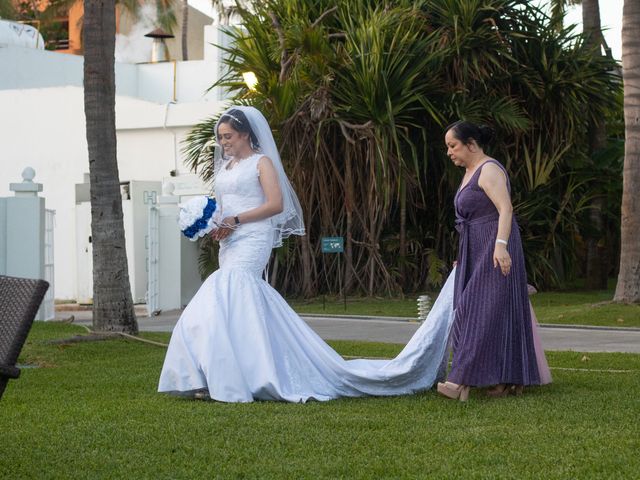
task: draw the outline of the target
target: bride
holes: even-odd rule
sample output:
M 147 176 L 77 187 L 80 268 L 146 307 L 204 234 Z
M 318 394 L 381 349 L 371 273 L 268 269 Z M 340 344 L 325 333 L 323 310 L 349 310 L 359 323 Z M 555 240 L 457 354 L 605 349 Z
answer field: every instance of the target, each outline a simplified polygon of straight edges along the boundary
M 302 402 L 312 399 L 322 401 L 343 397 L 401 395 L 427 389 L 444 376 L 448 335 L 452 319 L 453 273 L 449 278 L 427 319 L 400 354 L 393 360 L 345 360 L 320 338 L 261 277 L 273 248 L 280 246 L 284 237 L 305 234 L 300 204 L 286 176 L 269 126 L 263 115 L 255 108 L 237 106 L 228 110 L 220 117 L 215 130 L 218 143 L 224 148 L 224 155 L 214 169 L 214 189 L 218 205 L 215 215 L 219 227 L 211 235 L 220 242 L 219 269 L 209 276 L 185 309 L 173 331 L 159 381 L 158 391 L 193 396 L 206 396 L 222 402 L 250 402 L 254 400 L 271 400 Z

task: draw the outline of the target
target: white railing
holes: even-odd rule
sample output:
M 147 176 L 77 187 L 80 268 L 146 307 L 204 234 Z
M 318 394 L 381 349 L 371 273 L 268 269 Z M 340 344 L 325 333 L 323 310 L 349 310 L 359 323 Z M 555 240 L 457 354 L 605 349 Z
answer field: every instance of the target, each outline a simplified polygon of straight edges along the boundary
M 55 316 L 54 262 L 54 238 L 55 216 L 55 210 L 46 209 L 45 216 L 44 249 L 44 279 L 49 283 L 49 287 L 47 291 L 41 306 L 42 320 L 53 320 Z
M 149 212 L 147 245 L 148 249 L 147 256 L 148 273 L 147 296 L 146 300 L 148 313 L 148 316 L 151 317 L 159 311 L 159 213 L 158 208 L 154 205 L 150 205 Z

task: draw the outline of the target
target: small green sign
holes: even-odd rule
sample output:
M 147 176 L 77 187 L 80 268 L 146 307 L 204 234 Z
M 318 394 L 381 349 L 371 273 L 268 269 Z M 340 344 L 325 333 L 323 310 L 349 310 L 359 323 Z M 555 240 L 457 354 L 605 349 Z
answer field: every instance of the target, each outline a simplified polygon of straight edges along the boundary
M 322 253 L 344 253 L 344 237 L 322 237 L 321 240 Z

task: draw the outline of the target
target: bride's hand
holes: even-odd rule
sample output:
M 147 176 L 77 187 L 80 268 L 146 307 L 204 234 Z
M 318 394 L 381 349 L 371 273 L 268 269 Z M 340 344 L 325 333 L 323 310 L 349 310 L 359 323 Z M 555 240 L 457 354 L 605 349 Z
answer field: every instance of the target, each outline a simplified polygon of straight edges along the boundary
M 220 226 L 220 227 L 212 231 L 211 234 L 212 238 L 217 241 L 221 241 L 222 240 L 229 236 L 233 231 L 233 229 L 225 226 Z
M 219 227 L 211 232 L 211 235 L 214 240 L 220 241 L 228 237 L 234 230 L 233 225 L 235 221 L 233 217 L 226 217 L 220 222 Z

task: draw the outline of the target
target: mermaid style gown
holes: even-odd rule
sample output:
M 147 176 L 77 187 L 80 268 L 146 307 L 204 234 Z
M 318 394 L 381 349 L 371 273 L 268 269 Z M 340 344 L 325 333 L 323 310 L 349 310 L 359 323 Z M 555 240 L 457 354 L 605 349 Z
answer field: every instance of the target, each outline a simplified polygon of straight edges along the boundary
M 269 219 L 242 225 L 220 243 L 219 269 L 208 277 L 186 308 L 174 329 L 161 373 L 158 391 L 188 395 L 205 388 L 212 399 L 225 402 L 250 402 L 254 400 L 271 400 L 302 402 L 312 399 L 323 401 L 341 397 L 376 396 L 409 394 L 430 388 L 444 373 L 446 365 L 447 341 L 452 320 L 453 274 L 448 279 L 426 320 L 399 355 L 393 360 L 345 360 L 323 341 L 289 306 L 284 299 L 260 277 L 270 257 L 273 241 L 273 231 Z M 216 195 L 222 217 L 233 216 L 261 205 L 265 199 L 259 182 L 257 164 L 261 155 L 257 154 L 240 162 L 231 170 L 221 169 L 216 181 Z
M 524 258 L 518 224 L 514 217 L 508 244 L 508 250 L 512 260 L 510 275 L 504 276 L 499 268 L 493 268 L 493 254 L 498 226 L 498 213 L 493 203 L 479 186 L 478 181 L 484 163 L 474 174 L 467 184 L 458 191 L 455 198 L 457 228 L 460 234 L 459 252 L 454 295 L 455 318 L 451 337 L 453 354 L 452 365 L 448 380 L 454 383 L 473 386 L 485 386 L 501 384 L 534 385 L 548 383 L 552 380 L 536 331 L 537 326 L 529 303 Z M 497 165 L 507 174 L 501 164 L 494 160 L 488 160 Z

